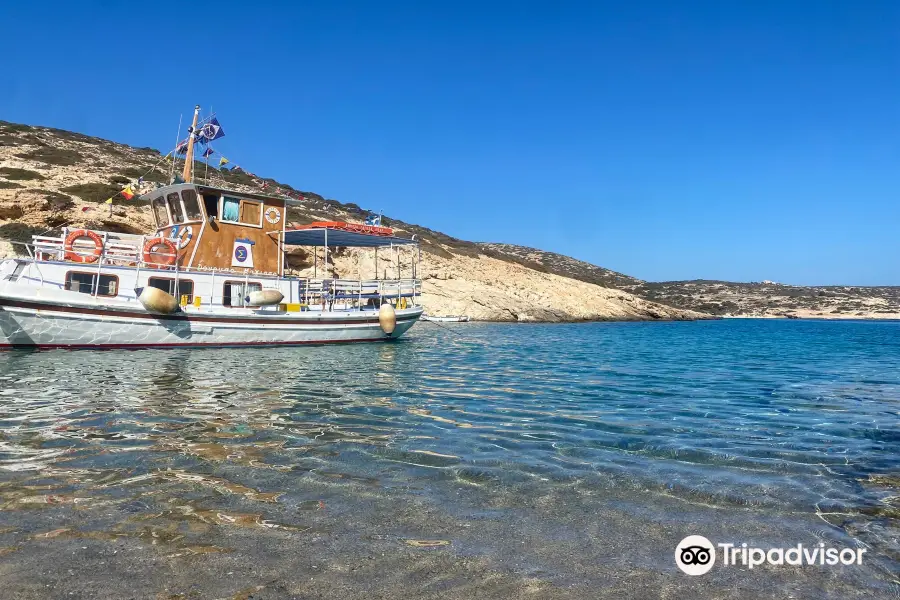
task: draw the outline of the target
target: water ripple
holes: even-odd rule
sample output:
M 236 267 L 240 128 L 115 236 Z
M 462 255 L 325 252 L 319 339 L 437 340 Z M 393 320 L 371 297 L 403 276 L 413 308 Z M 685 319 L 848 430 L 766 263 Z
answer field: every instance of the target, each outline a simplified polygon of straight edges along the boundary
M 10 352 L 0 355 L 0 505 L 11 508 L 63 505 L 164 503 L 147 523 L 186 521 L 199 530 L 211 524 L 306 531 L 300 525 L 270 521 L 263 514 L 215 512 L 201 502 L 210 495 L 318 507 L 303 486 L 337 490 L 349 486 L 435 490 L 446 482 L 481 489 L 545 486 L 549 490 L 565 481 L 597 486 L 608 480 L 640 497 L 652 493 L 699 505 L 814 514 L 892 556 L 900 556 L 895 506 L 900 468 L 898 402 L 900 395 L 900 325 L 895 323 L 723 322 L 707 323 L 528 326 L 471 325 L 458 328 L 461 337 L 422 327 L 397 344 L 262 350 L 177 350 L 162 352 Z

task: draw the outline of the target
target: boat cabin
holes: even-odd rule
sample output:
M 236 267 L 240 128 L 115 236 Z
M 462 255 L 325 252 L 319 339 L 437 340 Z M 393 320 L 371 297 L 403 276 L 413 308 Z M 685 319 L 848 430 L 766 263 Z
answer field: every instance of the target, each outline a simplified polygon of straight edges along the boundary
M 208 186 L 184 183 L 166 186 L 147 194 L 159 237 L 174 240 L 177 246 L 177 263 L 180 269 L 211 269 L 275 275 L 283 275 L 282 247 L 287 218 L 287 206 L 296 201 L 250 193 L 237 192 Z

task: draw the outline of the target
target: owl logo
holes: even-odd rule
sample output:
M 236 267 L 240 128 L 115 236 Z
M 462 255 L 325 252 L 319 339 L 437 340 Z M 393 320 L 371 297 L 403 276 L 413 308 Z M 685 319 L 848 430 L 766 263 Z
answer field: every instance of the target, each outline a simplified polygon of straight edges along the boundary
M 715 563 L 715 551 L 714 544 L 704 536 L 692 535 L 683 539 L 676 548 L 675 553 L 675 561 L 677 566 L 685 573 L 692 576 L 702 575 L 708 572 L 712 568 Z

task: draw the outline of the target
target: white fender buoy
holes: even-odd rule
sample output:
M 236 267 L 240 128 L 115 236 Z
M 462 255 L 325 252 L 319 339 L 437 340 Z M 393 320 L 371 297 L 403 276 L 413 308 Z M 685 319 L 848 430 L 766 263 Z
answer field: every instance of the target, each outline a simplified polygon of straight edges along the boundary
M 392 305 L 386 302 L 381 305 L 379 312 L 379 324 L 384 333 L 389 335 L 392 334 L 396 327 L 396 314 Z
M 147 286 L 138 294 L 138 300 L 148 311 L 166 314 L 170 314 L 178 310 L 179 306 L 177 299 L 173 296 L 157 288 L 153 287 Z
M 261 289 L 263 290 L 253 291 L 246 296 L 245 300 L 249 306 L 265 306 L 279 304 L 284 298 L 283 293 L 278 290 L 272 289 Z

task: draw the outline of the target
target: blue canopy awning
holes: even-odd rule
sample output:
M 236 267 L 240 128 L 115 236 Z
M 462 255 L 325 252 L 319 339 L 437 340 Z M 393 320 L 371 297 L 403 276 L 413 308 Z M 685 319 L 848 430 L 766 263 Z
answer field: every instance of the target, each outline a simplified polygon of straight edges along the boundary
M 395 245 L 404 245 L 417 244 L 415 240 L 390 236 L 374 235 L 332 228 L 320 227 L 284 231 L 284 244 L 288 245 L 309 246 L 325 246 L 327 233 L 327 246 L 356 247 L 381 247 Z

